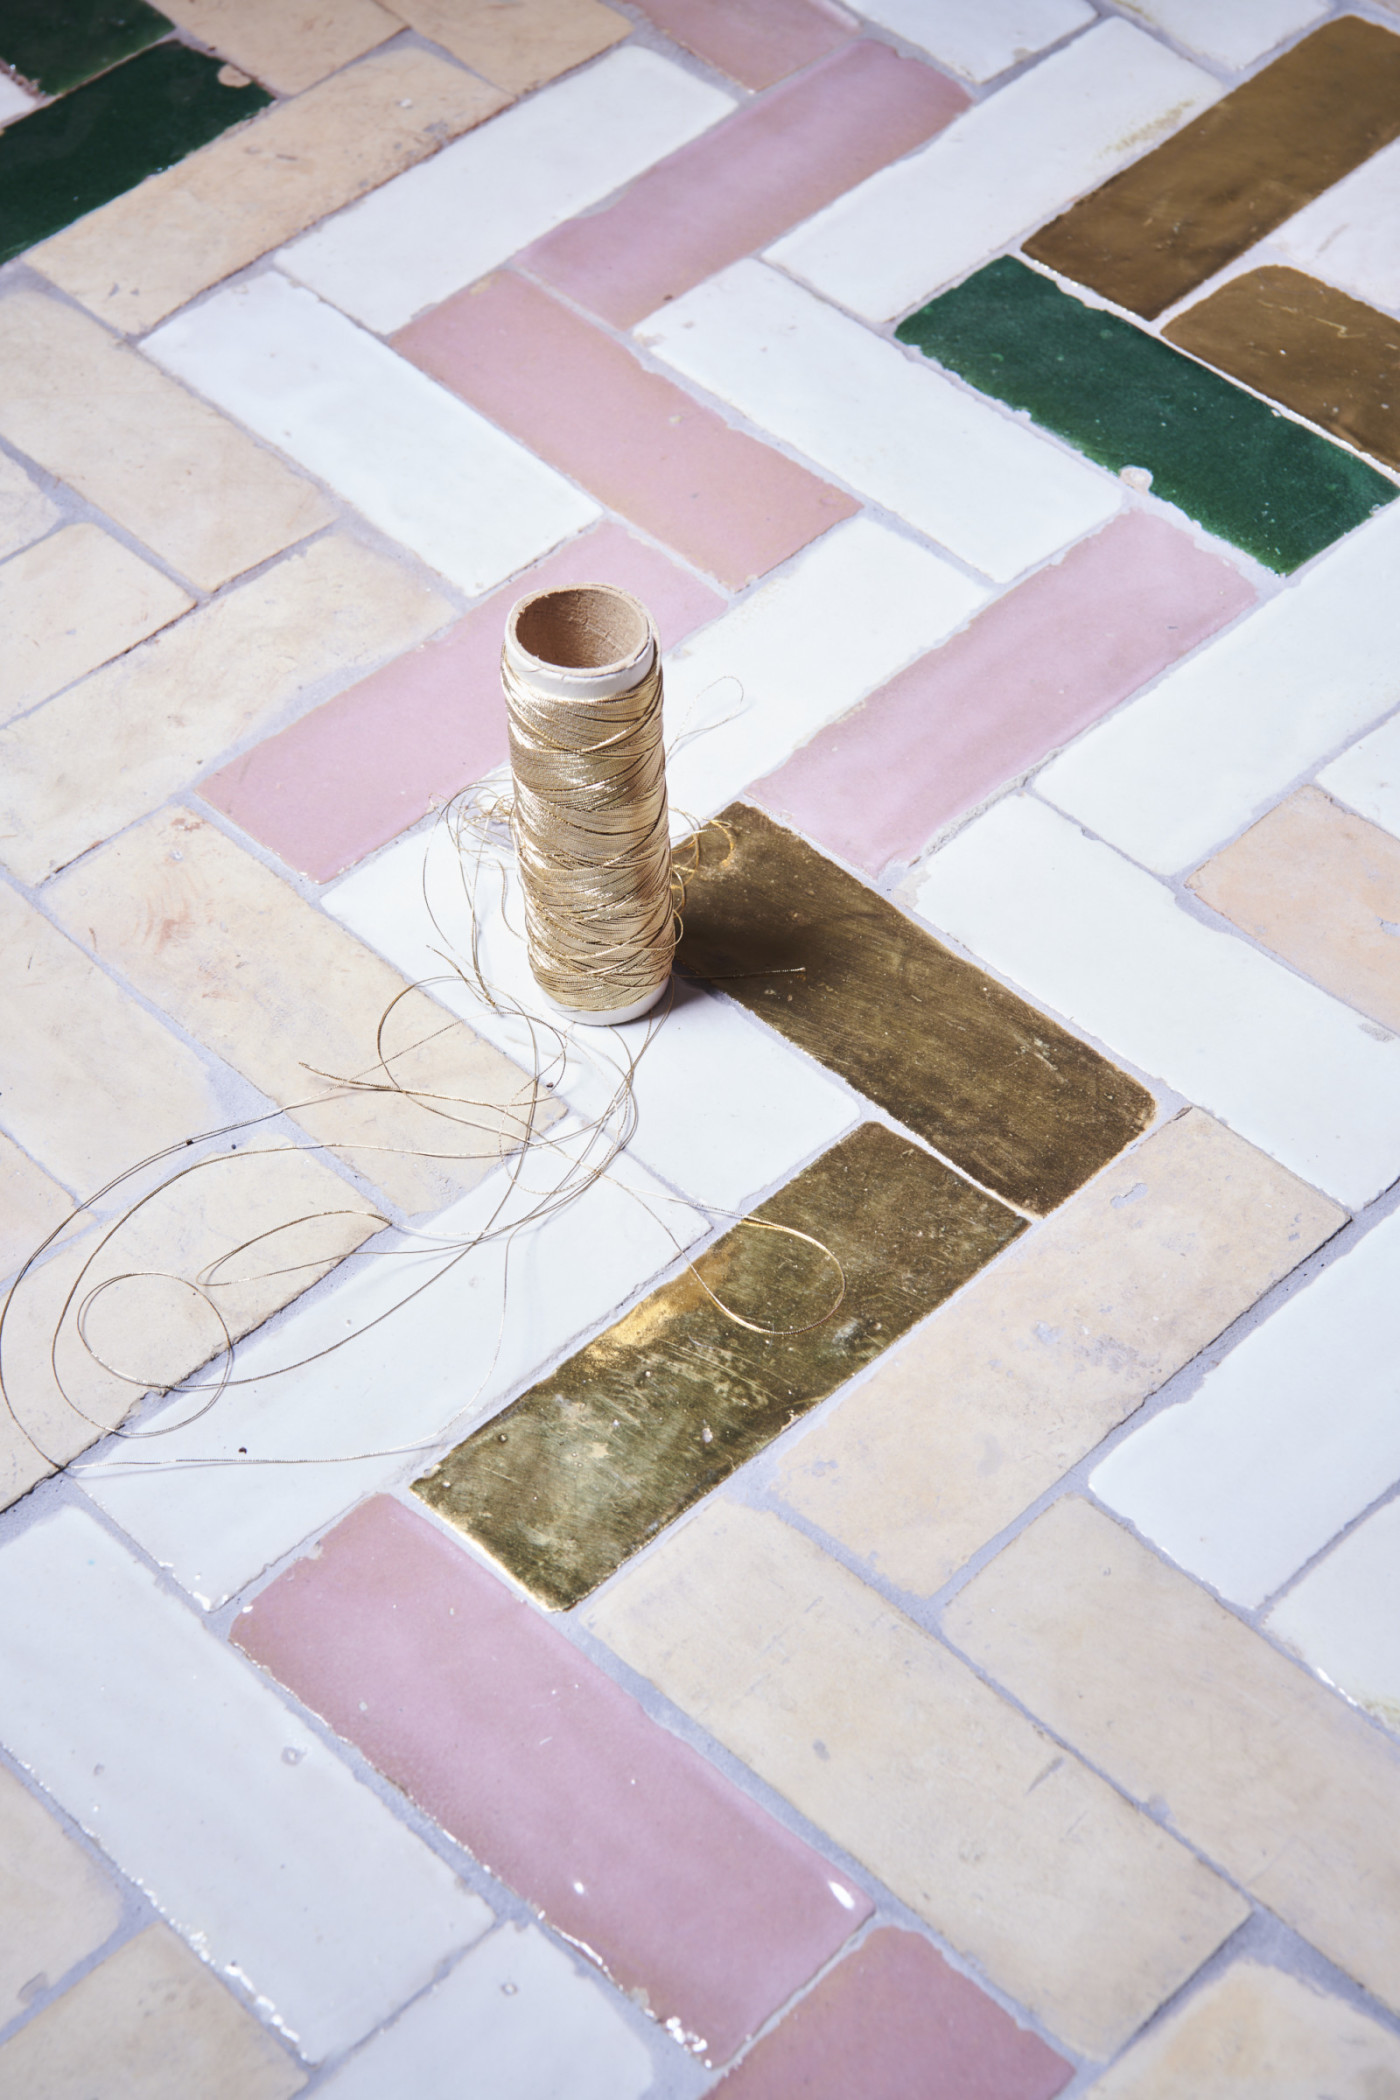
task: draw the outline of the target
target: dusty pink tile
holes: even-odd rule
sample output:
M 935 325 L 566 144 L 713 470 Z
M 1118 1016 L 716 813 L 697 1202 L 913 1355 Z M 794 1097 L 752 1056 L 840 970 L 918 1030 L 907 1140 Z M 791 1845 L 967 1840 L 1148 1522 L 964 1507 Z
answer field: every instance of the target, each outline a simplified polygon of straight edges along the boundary
M 665 648 L 724 609 L 720 595 L 615 524 L 607 523 L 556 552 L 482 602 L 446 635 L 397 659 L 212 775 L 198 789 L 205 799 L 292 866 L 319 881 L 329 880 L 507 758 L 506 720 L 498 677 L 504 619 L 516 598 L 534 590 L 593 580 L 620 585 L 649 605 Z
M 611 208 L 567 222 L 516 259 L 534 275 L 619 327 L 628 327 L 728 264 L 763 246 L 867 176 L 935 135 L 969 104 L 964 90 L 933 69 L 866 38 L 844 47 L 805 75 L 742 107 L 733 117 L 645 173 Z
M 640 0 L 643 13 L 667 35 L 747 88 L 763 89 L 830 52 L 853 34 L 858 24 L 831 0 Z
M 632 352 L 511 271 L 483 279 L 398 334 L 394 348 L 581 483 L 608 505 L 731 587 L 738 587 L 787 558 L 859 507 L 851 499 L 762 443 L 736 431 L 668 380 L 645 369 Z
M 857 1951 L 843 1959 L 714 2091 L 720 2100 L 906 2100 L 1050 2100 L 1073 2076 L 1073 2067 L 1032 2034 L 1023 2030 L 972 1982 L 950 1967 L 928 1943 L 911 1932 L 888 1929 L 874 1932 Z
M 724 2060 L 835 1953 L 872 1910 L 868 1900 L 640 1707 L 554 1628 L 429 1522 L 390 1497 L 364 1504 L 323 1541 L 318 1556 L 295 1563 L 235 1622 L 235 1639 L 559 1929 L 588 1951 L 661 2022 L 676 2020 L 712 2063 Z
M 749 792 L 749 798 L 869 873 L 917 855 L 940 827 L 1046 756 L 1253 602 L 1253 590 L 1237 571 L 1158 518 L 1130 512 L 990 606 L 961 634 L 913 664 Z

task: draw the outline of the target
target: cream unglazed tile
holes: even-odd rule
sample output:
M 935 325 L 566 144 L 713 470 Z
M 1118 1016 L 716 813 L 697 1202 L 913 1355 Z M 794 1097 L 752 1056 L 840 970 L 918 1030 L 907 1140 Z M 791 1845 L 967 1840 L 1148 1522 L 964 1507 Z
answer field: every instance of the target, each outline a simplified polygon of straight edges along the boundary
M 123 1903 L 119 1892 L 75 1841 L 66 1834 L 46 1807 L 6 1770 L 0 1769 L 0 2019 L 7 2023 L 38 1994 L 49 1991 L 80 1960 L 96 1951 L 121 1922 Z M 0 2080 L 6 2073 L 6 2054 L 0 2050 Z M 14 2085 L 8 2090 L 35 2092 L 36 2088 Z
M 1273 232 L 1269 244 L 1297 266 L 1356 293 L 1375 306 L 1400 307 L 1400 141 L 1382 149 Z
M 976 9 L 967 9 L 954 0 L 872 0 L 868 0 L 861 12 L 930 54 L 942 66 L 975 83 L 985 82 L 1096 19 L 1087 0 L 981 0 Z
M 58 531 L 0 567 L 0 621 L 11 653 L 0 717 L 6 719 L 49 697 L 66 684 L 121 654 L 190 608 L 194 601 L 176 585 L 94 524 L 82 523 Z
M 1400 1998 L 1400 1753 L 1367 1721 L 1088 1502 L 1068 1497 L 1056 1504 L 965 1587 L 943 1613 L 944 1630 L 969 1656 L 1136 1799 L 1151 1801 L 1185 1838 L 1236 1878 L 1248 1892 L 1393 2009 Z
M 339 534 L 327 536 L 202 608 L 0 732 L 0 860 L 24 880 L 36 882 L 158 805 L 226 751 L 259 729 L 273 727 L 309 687 L 318 699 L 329 681 L 341 685 L 437 631 L 453 617 L 451 604 L 394 562 Z
M 40 538 L 57 523 L 61 515 L 59 509 L 24 470 L 6 454 L 0 453 L 0 558 L 6 557 Z
M 497 0 L 395 0 L 394 11 L 414 28 L 503 89 L 517 95 L 551 81 L 630 35 L 632 24 L 601 0 L 518 0 L 503 8 Z
M 506 97 L 428 52 L 409 47 L 366 60 L 155 176 L 28 253 L 28 261 L 100 318 L 128 334 L 144 333 L 200 292 L 431 154 L 505 105 Z M 318 8 L 318 19 L 330 27 L 331 9 Z M 233 17 L 232 6 L 208 11 Z M 398 26 L 385 16 L 385 35 Z
M 1161 1129 L 1069 1200 L 873 1369 L 859 1388 L 781 1457 L 777 1490 L 793 1508 L 864 1558 L 890 1584 L 916 1594 L 929 1594 L 1263 1293 L 1344 1223 L 1346 1215 L 1202 1113 L 1193 1109 Z
M 1400 716 L 1396 716 L 1351 747 L 1318 774 L 1319 786 L 1395 836 L 1400 836 Z
M 1367 1518 L 1286 1594 L 1267 1616 L 1267 1627 L 1323 1676 L 1400 1735 L 1400 1502 L 1391 1501 Z
M 713 1501 L 613 1584 L 583 1615 L 591 1630 L 866 1866 L 1004 1989 L 1072 2046 L 1097 2056 L 1116 2049 L 1247 1915 L 1240 1897 L 994 1693 L 968 1667 L 777 1518 Z
M 5 1134 L 0 1131 L 0 1278 L 11 1276 L 71 1213 L 74 1206 L 66 1191 Z
M 295 96 L 396 34 L 402 26 L 398 17 L 369 0 L 173 0 L 161 11 L 196 39 L 210 46 L 282 96 Z
M 0 351 L 7 379 L 0 401 L 0 433 L 142 540 L 183 577 L 210 591 L 324 525 L 332 516 L 323 494 L 79 311 L 43 294 L 21 288 L 0 303 Z
M 1205 0 L 1122 0 L 1126 10 L 1194 52 L 1235 70 L 1247 67 L 1273 49 L 1285 39 L 1301 32 L 1328 12 L 1325 0 L 1235 0 L 1224 10 Z

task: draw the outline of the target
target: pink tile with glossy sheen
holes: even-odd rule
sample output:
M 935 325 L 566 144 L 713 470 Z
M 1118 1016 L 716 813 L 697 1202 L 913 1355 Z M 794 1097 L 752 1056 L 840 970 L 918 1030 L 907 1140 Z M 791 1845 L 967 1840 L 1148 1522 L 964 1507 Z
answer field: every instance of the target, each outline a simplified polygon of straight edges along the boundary
M 715 2088 L 715 2100 L 859 2100 L 1050 2100 L 1072 2077 L 1074 2068 L 1036 2037 L 1022 2029 L 970 1980 L 953 1969 L 925 1939 L 904 1930 L 878 1930 L 841 1963 Z
M 507 271 L 480 281 L 397 334 L 393 347 L 620 513 L 728 585 L 736 588 L 786 559 L 859 507 L 850 498 L 756 439 L 742 435 L 667 379 L 646 370 L 632 352 L 519 276 Z
M 936 70 L 864 38 L 844 47 L 800 78 L 759 99 L 644 174 L 609 209 L 570 220 L 516 258 L 521 267 L 619 327 L 628 327 L 740 257 L 761 248 L 871 174 L 934 136 L 969 104 L 966 92 Z
M 761 90 L 821 57 L 851 36 L 858 24 L 842 9 L 828 0 L 640 0 L 643 13 L 669 37 L 746 87 Z
M 568 544 L 482 602 L 446 635 L 406 654 L 226 766 L 201 784 L 199 794 L 292 866 L 321 882 L 331 879 L 507 758 L 506 718 L 498 679 L 503 625 L 512 603 L 532 591 L 591 580 L 626 588 L 649 606 L 665 649 L 724 609 L 725 599 L 660 553 L 609 522 Z
M 646 1992 L 649 2009 L 663 2023 L 675 2017 L 712 2062 L 723 2061 L 831 1957 L 872 1910 L 867 1899 L 639 1706 L 548 1623 L 428 1521 L 387 1496 L 367 1502 L 322 1541 L 318 1555 L 293 1564 L 235 1623 L 233 1638 L 551 1922 L 598 1958 L 624 1990 Z M 853 1901 L 849 1909 L 833 1893 L 834 1879 Z
M 1254 592 L 1239 572 L 1158 518 L 1132 511 L 993 604 L 959 635 L 912 665 L 748 792 L 749 798 L 872 875 L 894 860 L 912 860 L 940 827 L 1034 765 L 1254 602 Z

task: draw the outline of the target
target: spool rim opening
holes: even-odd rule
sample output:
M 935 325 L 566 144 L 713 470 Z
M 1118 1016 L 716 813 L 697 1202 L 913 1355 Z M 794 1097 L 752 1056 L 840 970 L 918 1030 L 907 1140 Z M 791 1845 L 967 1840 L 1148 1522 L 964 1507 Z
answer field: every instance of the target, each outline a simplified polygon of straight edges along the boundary
M 634 597 L 617 587 L 604 584 L 580 584 L 536 593 L 516 604 L 507 625 L 507 642 L 523 656 L 552 674 L 601 680 L 621 673 L 642 658 L 651 642 L 652 630 L 648 613 Z

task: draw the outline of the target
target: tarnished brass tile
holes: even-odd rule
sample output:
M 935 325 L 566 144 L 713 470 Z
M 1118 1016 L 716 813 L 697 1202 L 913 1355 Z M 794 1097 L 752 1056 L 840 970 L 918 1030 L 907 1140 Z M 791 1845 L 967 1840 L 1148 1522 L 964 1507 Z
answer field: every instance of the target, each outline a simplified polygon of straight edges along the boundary
M 1175 344 L 1390 465 L 1400 466 L 1400 322 L 1294 269 L 1268 265 L 1235 278 L 1170 323 L 1162 333 Z
M 824 1321 L 839 1286 L 833 1262 L 807 1241 L 741 1224 L 723 1236 L 695 1265 L 705 1286 L 733 1311 L 758 1326 L 806 1329 L 780 1337 L 753 1333 L 723 1315 L 690 1271 L 665 1285 L 468 1439 L 414 1486 L 418 1495 L 479 1544 L 550 1609 L 576 1604 L 661 1529 L 896 1340 L 1025 1229 L 1022 1220 L 916 1146 L 877 1124 L 864 1124 L 795 1178 L 753 1216 L 809 1235 L 835 1256 L 845 1277 L 845 1297 Z
M 1075 205 L 1023 245 L 1026 253 L 1146 318 L 1157 316 L 1400 133 L 1400 36 L 1354 15 L 1327 23 L 1155 149 Z
M 1149 1123 L 1155 1107 L 1148 1092 L 1107 1060 L 918 928 L 889 902 L 754 808 L 735 804 L 702 837 L 701 869 L 688 888 L 678 962 L 688 973 L 710 980 L 874 1101 L 986 1186 L 1033 1213 L 1057 1206 Z

